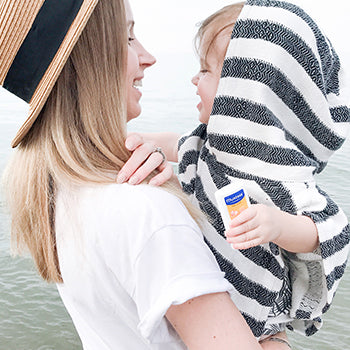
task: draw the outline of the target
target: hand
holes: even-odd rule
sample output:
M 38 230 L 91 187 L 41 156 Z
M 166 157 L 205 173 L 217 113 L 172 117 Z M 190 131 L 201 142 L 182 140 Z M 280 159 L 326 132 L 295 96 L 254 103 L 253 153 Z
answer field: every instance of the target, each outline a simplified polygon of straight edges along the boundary
M 261 204 L 255 204 L 246 209 L 233 219 L 230 224 L 230 229 L 225 232 L 228 242 L 231 243 L 233 248 L 238 249 L 247 249 L 264 243 L 273 242 L 279 238 L 282 233 L 282 227 L 283 221 L 281 216 L 282 212 L 278 209 Z
M 154 151 L 157 147 L 153 141 L 145 141 L 141 135 L 136 133 L 128 134 L 125 145 L 128 150 L 133 151 L 132 155 L 119 172 L 116 182 L 120 184 L 126 182 L 133 185 L 141 183 L 144 179 L 156 169 L 160 172 L 150 180 L 148 184 L 159 186 L 169 180 L 174 174 L 172 166 L 166 159 L 164 161 L 162 154 Z

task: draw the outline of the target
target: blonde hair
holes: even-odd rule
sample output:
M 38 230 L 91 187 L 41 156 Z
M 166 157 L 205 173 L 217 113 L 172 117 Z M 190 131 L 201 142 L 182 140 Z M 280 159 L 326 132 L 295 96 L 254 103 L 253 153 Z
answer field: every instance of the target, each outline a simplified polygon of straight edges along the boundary
M 62 282 L 57 254 L 54 224 L 56 181 L 68 180 L 77 182 L 86 181 L 95 182 L 112 181 L 105 174 L 107 170 L 119 170 L 129 156 L 124 147 L 126 117 L 124 91 L 127 39 L 124 4 L 122 0 L 116 1 L 99 1 L 82 34 L 74 48 L 47 101 L 36 122 L 20 144 L 6 170 L 4 178 L 12 220 L 12 241 L 17 244 L 17 251 L 21 252 L 28 247 L 40 274 L 46 281 Z
M 116 174 L 130 156 L 124 145 L 126 134 L 126 98 L 125 93 L 127 45 L 127 36 L 124 4 L 123 0 L 105 1 L 98 3 L 87 25 L 73 50 L 46 103 L 34 125 L 18 147 L 4 174 L 4 183 L 7 194 L 7 200 L 12 217 L 11 224 L 12 241 L 15 245 L 15 252 L 20 253 L 28 249 L 31 253 L 40 275 L 48 282 L 62 282 L 57 252 L 55 230 L 55 194 L 57 184 L 63 182 L 88 183 L 112 183 L 116 179 L 109 174 Z M 173 185 L 169 184 L 167 189 L 182 198 L 182 194 L 173 189 Z
M 230 35 L 237 19 L 239 15 L 245 4 L 245 2 L 241 2 L 233 4 L 223 7 L 223 8 L 211 15 L 203 21 L 200 25 L 194 40 L 195 46 L 196 51 L 198 55 L 203 57 L 204 62 L 206 63 L 207 57 L 211 49 L 215 46 L 216 40 L 221 33 L 228 36 Z M 225 52 L 220 52 L 218 56 L 218 61 L 222 62 L 224 59 Z M 205 41 L 203 39 L 206 34 L 208 35 Z

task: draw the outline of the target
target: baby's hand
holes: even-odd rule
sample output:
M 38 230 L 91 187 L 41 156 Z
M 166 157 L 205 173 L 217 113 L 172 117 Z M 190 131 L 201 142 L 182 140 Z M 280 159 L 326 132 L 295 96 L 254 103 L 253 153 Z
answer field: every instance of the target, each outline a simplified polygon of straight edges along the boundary
M 231 243 L 233 248 L 238 249 L 246 249 L 265 243 L 272 242 L 279 238 L 282 232 L 281 228 L 281 224 L 279 220 L 281 211 L 278 209 L 261 204 L 255 204 L 246 209 L 233 219 L 230 224 L 230 229 L 225 232 L 228 242 Z
M 145 141 L 141 135 L 136 133 L 128 134 L 125 145 L 128 150 L 133 151 L 132 155 L 119 172 L 116 182 L 120 184 L 126 182 L 133 185 L 141 183 L 153 170 L 157 169 L 160 172 L 150 180 L 148 184 L 159 186 L 169 180 L 174 174 L 172 166 L 165 158 L 164 154 L 160 151 L 156 151 L 157 147 L 153 141 Z

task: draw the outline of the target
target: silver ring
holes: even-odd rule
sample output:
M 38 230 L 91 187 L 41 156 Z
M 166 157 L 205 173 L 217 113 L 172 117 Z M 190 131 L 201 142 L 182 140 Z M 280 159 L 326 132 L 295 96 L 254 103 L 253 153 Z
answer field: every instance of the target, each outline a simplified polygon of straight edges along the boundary
M 157 147 L 153 150 L 152 154 L 155 153 L 160 153 L 162 156 L 162 161 L 159 166 L 163 164 L 165 162 L 166 158 L 166 157 L 161 148 L 162 147 Z

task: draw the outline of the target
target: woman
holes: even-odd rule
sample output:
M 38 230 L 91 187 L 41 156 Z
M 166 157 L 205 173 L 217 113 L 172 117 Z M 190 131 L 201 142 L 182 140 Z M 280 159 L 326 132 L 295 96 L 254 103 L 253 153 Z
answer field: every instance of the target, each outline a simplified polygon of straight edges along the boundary
M 129 153 L 124 146 L 127 121 L 140 115 L 140 94 L 136 87 L 142 79 L 146 68 L 155 63 L 155 59 L 144 49 L 134 36 L 134 23 L 129 3 L 121 0 L 50 1 L 6 0 L 1 7 L 0 78 L 3 86 L 29 103 L 30 115 L 13 140 L 12 147 L 18 147 L 4 177 L 12 219 L 12 235 L 20 250 L 29 248 L 41 276 L 48 282 L 56 282 L 63 301 L 73 320 L 85 349 L 232 349 L 261 349 L 227 293 L 232 289 L 222 275 L 193 218 L 197 217 L 193 208 L 191 217 L 184 206 L 191 210 L 184 197 L 169 184 L 166 191 L 145 185 L 136 187 L 115 184 L 116 173 L 128 159 Z

